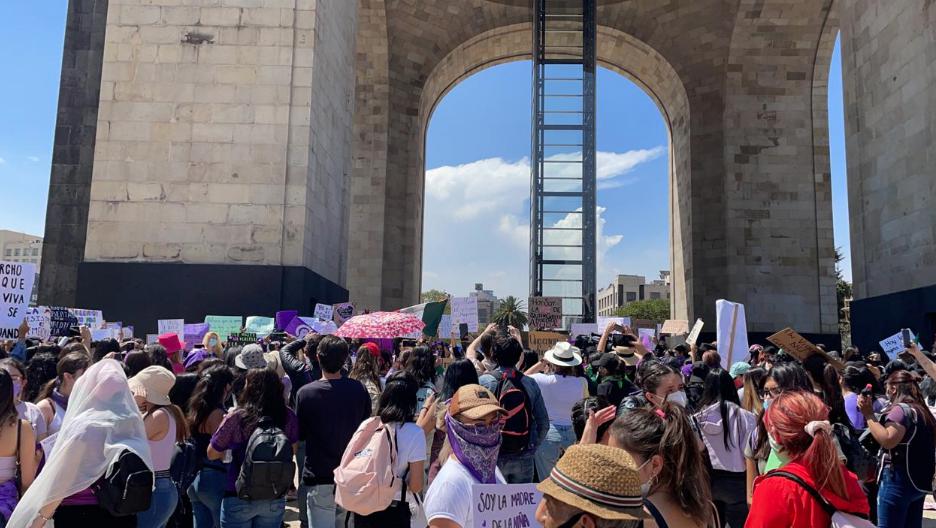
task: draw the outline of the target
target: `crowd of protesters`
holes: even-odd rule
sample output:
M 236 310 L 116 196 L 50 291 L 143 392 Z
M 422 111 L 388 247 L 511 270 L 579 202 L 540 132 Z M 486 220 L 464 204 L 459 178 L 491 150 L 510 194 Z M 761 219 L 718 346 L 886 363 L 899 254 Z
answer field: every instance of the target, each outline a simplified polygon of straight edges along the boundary
M 39 527 L 54 520 L 56 527 L 114 526 L 224 528 L 280 528 L 289 501 L 296 500 L 302 528 L 369 527 L 469 528 L 475 526 L 471 487 L 478 483 L 536 483 L 543 496 L 535 517 L 545 527 L 803 527 L 848 526 L 920 527 L 925 496 L 932 494 L 936 456 L 936 363 L 915 344 L 893 360 L 852 348 L 798 358 L 773 347 L 752 346 L 746 360 L 723 366 L 717 343 L 647 349 L 628 327 L 611 323 L 600 337 L 578 336 L 539 355 L 525 350 L 521 331 L 493 325 L 463 342 L 349 340 L 310 333 L 299 339 L 279 332 L 255 343 L 229 347 L 213 332 L 188 352 L 176 334 L 163 334 L 155 345 L 133 340 L 92 342 L 86 329 L 52 343 L 20 339 L 0 347 L 0 526 Z

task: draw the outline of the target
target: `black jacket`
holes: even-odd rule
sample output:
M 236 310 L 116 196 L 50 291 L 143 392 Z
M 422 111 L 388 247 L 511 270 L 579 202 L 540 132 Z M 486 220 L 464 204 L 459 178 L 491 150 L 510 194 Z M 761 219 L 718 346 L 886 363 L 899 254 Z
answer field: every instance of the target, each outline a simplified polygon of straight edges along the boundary
M 305 339 L 298 339 L 280 348 L 279 353 L 280 361 L 284 370 L 291 380 L 292 386 L 290 401 L 295 401 L 296 395 L 300 388 L 314 380 L 321 377 L 321 373 L 315 374 L 314 370 L 308 365 L 297 357 L 298 352 L 304 348 L 306 344 Z M 318 366 L 316 363 L 315 367 L 317 370 Z

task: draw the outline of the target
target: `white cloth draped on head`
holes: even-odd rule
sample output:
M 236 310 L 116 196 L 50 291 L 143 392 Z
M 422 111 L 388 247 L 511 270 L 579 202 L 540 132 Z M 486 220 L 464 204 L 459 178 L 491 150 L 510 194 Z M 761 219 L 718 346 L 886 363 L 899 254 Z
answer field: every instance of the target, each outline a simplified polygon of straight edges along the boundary
M 53 448 L 44 467 L 19 502 L 8 523 L 9 527 L 25 527 L 30 525 L 44 505 L 61 500 L 87 488 L 97 481 L 116 458 L 125 450 L 133 451 L 152 469 L 151 457 L 142 417 L 128 387 L 127 378 L 120 364 L 114 360 L 106 359 L 93 365 L 77 380 L 70 395 L 67 410 Z

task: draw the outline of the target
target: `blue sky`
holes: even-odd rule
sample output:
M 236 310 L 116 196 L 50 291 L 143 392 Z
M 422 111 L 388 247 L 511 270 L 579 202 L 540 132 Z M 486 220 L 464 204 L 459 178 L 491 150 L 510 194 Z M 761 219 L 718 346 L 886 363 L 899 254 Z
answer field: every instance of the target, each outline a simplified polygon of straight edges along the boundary
M 427 136 L 426 166 L 428 171 L 425 220 L 423 289 L 438 288 L 462 295 L 480 281 L 500 295 L 527 296 L 528 159 L 530 147 L 530 62 L 515 62 L 486 69 L 458 84 L 437 106 Z M 623 77 L 602 69 L 598 81 L 598 129 L 599 171 L 603 177 L 597 199 L 602 213 L 598 285 L 607 285 L 615 273 L 639 273 L 655 279 L 659 270 L 669 269 L 667 193 L 667 132 L 657 107 L 643 91 Z M 37 2 L 4 2 L 0 12 L 0 67 L 7 81 L 0 84 L 0 182 L 5 200 L 0 212 L 0 228 L 42 235 L 44 228 L 67 0 L 44 0 Z M 830 84 L 830 111 L 835 241 L 848 255 L 844 141 L 841 93 L 840 54 L 836 45 Z

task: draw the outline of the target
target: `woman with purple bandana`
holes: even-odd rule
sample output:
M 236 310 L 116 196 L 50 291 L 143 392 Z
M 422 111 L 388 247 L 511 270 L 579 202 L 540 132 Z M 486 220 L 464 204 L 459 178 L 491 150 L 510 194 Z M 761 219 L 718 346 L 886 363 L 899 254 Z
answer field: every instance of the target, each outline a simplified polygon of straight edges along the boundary
M 428 489 L 424 506 L 430 528 L 469 528 L 474 526 L 470 497 L 472 485 L 476 483 L 490 484 L 506 482 L 496 466 L 501 440 L 502 417 L 505 412 L 492 393 L 480 385 L 470 384 L 460 388 L 450 400 L 445 418 L 447 440 L 452 453 Z

